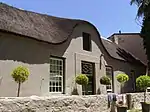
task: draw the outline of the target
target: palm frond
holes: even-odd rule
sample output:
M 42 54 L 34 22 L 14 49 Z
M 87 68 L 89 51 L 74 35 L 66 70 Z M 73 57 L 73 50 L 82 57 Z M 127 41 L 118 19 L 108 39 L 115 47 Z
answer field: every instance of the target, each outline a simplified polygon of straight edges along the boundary
M 141 4 L 138 9 L 137 13 L 137 17 L 143 17 L 145 9 L 146 8 L 144 4 Z
M 150 2 L 150 0 L 131 0 L 130 3 L 130 5 L 136 4 L 138 8 L 137 14 L 137 18 L 143 17 L 143 16 L 145 13 L 147 9 L 148 5 Z
M 138 9 L 137 16 L 139 17 L 143 17 L 149 9 L 150 5 L 148 5 L 150 2 L 150 0 L 145 0 L 145 2 L 140 5 Z
M 140 6 L 141 2 L 142 4 L 144 0 L 131 0 L 130 3 L 130 5 L 137 4 L 135 5 Z
M 131 0 L 130 2 L 130 6 L 131 5 L 137 1 L 135 0 Z

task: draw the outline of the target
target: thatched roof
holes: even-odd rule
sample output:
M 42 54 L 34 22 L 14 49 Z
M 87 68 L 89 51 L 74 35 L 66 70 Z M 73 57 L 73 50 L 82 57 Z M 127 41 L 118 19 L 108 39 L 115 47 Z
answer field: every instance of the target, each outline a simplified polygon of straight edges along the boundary
M 143 39 L 140 34 L 141 33 L 116 33 L 114 34 L 107 39 L 109 39 L 113 41 L 114 41 L 114 38 L 117 38 L 118 40 L 119 47 L 120 46 L 122 47 L 131 53 L 139 59 L 146 65 L 148 61 L 147 59 L 146 52 L 143 45 Z
M 0 3 L 0 29 L 1 31 L 5 31 L 21 35 L 38 40 L 46 42 L 53 44 L 58 44 L 63 42 L 67 40 L 70 36 L 74 29 L 78 24 L 83 23 L 89 24 L 95 28 L 99 36 L 101 36 L 100 35 L 95 26 L 88 22 L 83 20 L 70 19 L 62 18 L 51 16 L 45 14 L 41 14 L 33 12 L 22 10 L 8 5 L 3 3 Z M 112 58 L 121 60 L 125 61 L 129 61 L 129 57 L 131 58 L 137 62 L 141 62 L 135 58 L 124 50 L 120 50 L 118 46 L 113 43 L 110 43 L 110 42 L 103 39 L 101 40 L 100 38 L 100 42 L 103 44 L 104 48 L 106 51 Z M 127 56 L 124 54 L 128 54 L 128 57 L 124 57 L 123 55 Z M 131 63 L 131 59 L 130 60 Z
M 0 30 L 8 31 L 11 32 L 22 35 L 34 38 L 35 39 L 51 43 L 55 44 L 60 43 L 66 40 L 69 36 L 69 35 L 73 30 L 76 25 L 82 22 L 87 22 L 85 21 L 72 19 L 60 18 L 37 13 L 23 10 L 18 9 L 14 7 L 7 5 L 3 3 L 0 3 Z
M 104 47 L 109 55 L 113 58 L 119 60 L 125 61 L 130 63 L 135 64 L 142 65 L 140 64 L 145 65 L 145 63 L 143 63 L 140 59 L 135 56 L 130 52 L 122 47 L 107 39 L 102 39 L 104 38 L 101 39 Z

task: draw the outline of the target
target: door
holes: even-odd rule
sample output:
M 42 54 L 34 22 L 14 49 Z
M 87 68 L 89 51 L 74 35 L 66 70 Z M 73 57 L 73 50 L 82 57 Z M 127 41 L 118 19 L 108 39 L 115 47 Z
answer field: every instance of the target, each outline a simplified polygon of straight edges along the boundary
M 89 78 L 89 82 L 88 85 L 82 87 L 82 94 L 85 95 L 93 95 L 94 94 L 95 86 L 94 81 L 95 83 L 94 71 L 95 71 L 94 67 L 95 68 L 93 63 L 83 61 L 81 62 L 82 74 L 84 74 Z

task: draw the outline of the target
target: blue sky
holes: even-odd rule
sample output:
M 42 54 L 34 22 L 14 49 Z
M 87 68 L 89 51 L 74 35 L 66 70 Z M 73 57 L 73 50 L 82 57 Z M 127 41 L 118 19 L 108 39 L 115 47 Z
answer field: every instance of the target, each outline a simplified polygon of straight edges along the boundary
M 130 5 L 130 0 L 0 0 L 0 2 L 6 3 L 13 6 L 27 10 L 46 14 L 56 16 L 68 18 L 83 19 L 88 21 L 94 24 L 97 28 L 102 36 L 108 37 L 114 33 L 117 33 L 120 29 L 123 33 L 130 32 L 140 32 L 141 27 L 135 22 L 135 20 L 137 8 L 135 5 L 131 6 Z

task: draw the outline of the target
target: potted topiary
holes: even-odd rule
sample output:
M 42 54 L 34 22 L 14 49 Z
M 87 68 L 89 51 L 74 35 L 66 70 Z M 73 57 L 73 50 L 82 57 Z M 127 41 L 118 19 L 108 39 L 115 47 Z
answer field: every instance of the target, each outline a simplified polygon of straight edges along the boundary
M 136 80 L 136 86 L 140 89 L 138 90 L 144 91 L 144 102 L 141 102 L 142 110 L 142 112 L 150 112 L 150 103 L 146 102 L 146 90 L 148 86 L 149 88 L 150 84 L 150 76 L 144 75 L 143 76 L 139 76 Z
M 15 68 L 11 74 L 12 78 L 13 76 L 14 81 L 18 83 L 17 97 L 19 97 L 20 94 L 20 90 L 21 84 L 27 80 L 28 80 L 29 74 L 29 69 L 23 66 L 17 66 L 19 67 Z
M 109 77 L 107 76 L 102 76 L 100 79 L 100 84 L 108 86 L 111 86 L 111 81 Z
M 88 77 L 85 74 L 80 74 L 76 76 L 76 79 L 75 80 L 77 84 L 82 85 L 82 89 L 84 87 L 85 92 L 86 92 L 86 85 L 87 85 L 89 80 Z M 85 94 L 86 94 L 86 93 Z
M 121 92 L 122 94 L 122 90 L 124 86 L 125 82 L 127 82 L 129 79 L 128 75 L 124 74 L 118 74 L 117 77 L 116 77 L 118 82 L 120 83 L 121 87 Z M 122 101 L 118 102 L 117 107 L 117 112 L 127 112 L 127 107 L 128 106 L 124 105 L 123 101 L 123 97 L 122 96 Z
M 111 87 L 111 81 L 109 77 L 107 76 L 102 76 L 100 79 L 100 84 L 105 85 L 106 86 L 106 90 L 110 89 Z M 108 97 L 108 107 L 110 107 L 111 96 L 109 94 Z M 108 91 L 107 92 L 108 94 Z

